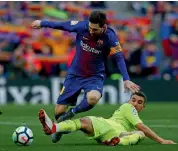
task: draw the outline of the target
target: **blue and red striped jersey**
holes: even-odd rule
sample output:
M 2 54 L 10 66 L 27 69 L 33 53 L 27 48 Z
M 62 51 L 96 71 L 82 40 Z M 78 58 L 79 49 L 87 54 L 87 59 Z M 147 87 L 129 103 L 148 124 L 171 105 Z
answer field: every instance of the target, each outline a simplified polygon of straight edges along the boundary
M 90 35 L 89 28 L 89 21 L 87 20 L 85 21 L 72 21 L 60 22 L 42 21 L 41 23 L 41 27 L 48 27 L 50 28 L 62 30 L 70 32 L 74 32 L 77 34 L 76 37 L 76 53 L 69 69 L 68 70 L 68 74 L 78 75 L 80 76 L 87 77 L 95 75 L 100 75 L 104 76 L 105 74 L 105 65 L 104 65 L 109 55 L 113 56 L 116 60 L 119 68 L 124 79 L 125 80 L 129 80 L 129 78 L 125 64 L 122 50 L 119 43 L 118 38 L 115 32 L 112 28 L 108 27 L 107 28 L 105 32 L 98 37 L 94 37 Z

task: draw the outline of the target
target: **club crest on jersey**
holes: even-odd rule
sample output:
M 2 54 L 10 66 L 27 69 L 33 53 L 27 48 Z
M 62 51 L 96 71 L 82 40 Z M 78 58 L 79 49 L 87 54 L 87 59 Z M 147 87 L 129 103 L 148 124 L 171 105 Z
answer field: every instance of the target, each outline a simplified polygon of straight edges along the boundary
M 137 111 L 134 107 L 132 111 L 133 113 L 133 115 L 137 115 Z
M 71 21 L 71 25 L 75 25 L 80 21 Z
M 99 39 L 97 42 L 97 43 L 99 46 L 103 44 L 103 41 Z

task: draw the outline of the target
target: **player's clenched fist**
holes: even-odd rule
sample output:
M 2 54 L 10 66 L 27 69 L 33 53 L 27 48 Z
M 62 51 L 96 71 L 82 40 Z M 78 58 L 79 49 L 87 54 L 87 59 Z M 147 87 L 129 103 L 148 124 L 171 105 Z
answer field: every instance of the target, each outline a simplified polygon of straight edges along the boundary
M 36 29 L 40 29 L 41 27 L 40 23 L 41 25 L 41 20 L 36 20 L 32 22 L 31 27 L 31 28 Z

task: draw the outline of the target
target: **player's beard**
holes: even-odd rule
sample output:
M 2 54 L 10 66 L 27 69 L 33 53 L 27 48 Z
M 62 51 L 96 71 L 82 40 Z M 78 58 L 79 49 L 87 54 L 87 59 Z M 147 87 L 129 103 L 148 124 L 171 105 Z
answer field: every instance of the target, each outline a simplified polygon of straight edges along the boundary
M 91 34 L 92 39 L 98 39 L 103 33 L 103 31 L 99 32 L 101 33 L 95 34 Z
M 92 39 L 96 39 L 97 37 L 97 35 L 95 34 L 90 34 L 91 38 Z

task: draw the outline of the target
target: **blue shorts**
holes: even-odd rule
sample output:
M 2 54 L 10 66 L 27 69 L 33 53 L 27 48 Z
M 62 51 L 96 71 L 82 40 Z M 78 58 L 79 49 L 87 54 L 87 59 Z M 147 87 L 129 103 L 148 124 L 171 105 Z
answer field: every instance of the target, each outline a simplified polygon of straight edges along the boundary
M 71 75 L 67 75 L 66 80 L 65 78 L 64 84 L 57 101 L 57 104 L 70 105 L 75 106 L 77 102 L 77 98 L 79 95 L 82 89 L 84 90 L 84 98 L 86 98 L 87 91 L 88 92 L 92 90 L 96 90 L 100 92 L 102 96 L 103 89 L 104 77 L 97 75 L 87 78 L 79 76 Z

